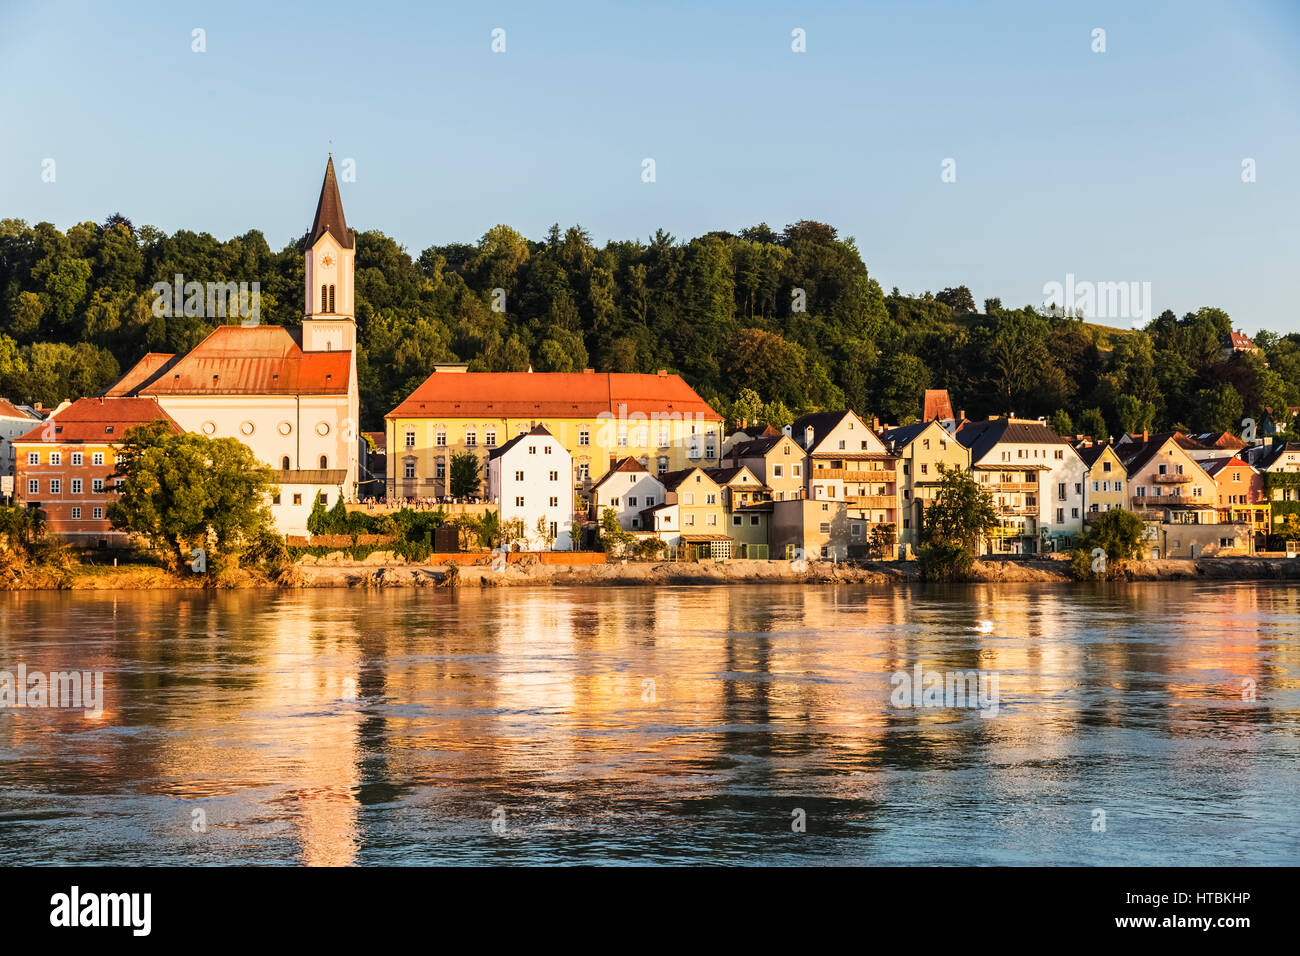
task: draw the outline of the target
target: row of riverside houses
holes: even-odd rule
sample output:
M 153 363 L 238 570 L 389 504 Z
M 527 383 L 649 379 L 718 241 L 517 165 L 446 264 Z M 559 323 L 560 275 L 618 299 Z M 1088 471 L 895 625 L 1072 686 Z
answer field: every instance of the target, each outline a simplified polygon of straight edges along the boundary
M 1078 541 L 1089 514 L 1122 505 L 1148 521 L 1151 552 L 1169 556 L 1253 550 L 1287 513 L 1300 510 L 1300 484 L 1270 477 L 1300 470 L 1300 448 L 1263 438 L 1250 447 L 1232 436 L 1126 435 L 1112 445 L 1059 437 L 1041 421 L 996 416 L 976 423 L 955 412 L 944 390 L 926 391 L 918 423 L 889 428 L 845 410 L 807 414 L 781 429 L 742 429 L 725 435 L 723 419 L 680 376 L 667 373 L 476 373 L 461 365 L 439 365 L 413 393 L 386 416 L 384 433 L 360 434 L 354 307 L 354 236 L 346 224 L 331 158 L 306 243 L 304 313 L 301 328 L 222 324 L 185 354 L 148 353 L 103 395 L 64 403 L 52 411 L 0 403 L 0 474 L 12 476 L 15 499 L 45 509 L 50 530 L 83 544 L 115 540 L 107 519 L 119 440 L 132 425 L 162 420 L 170 429 L 238 439 L 275 470 L 279 486 L 270 508 L 281 533 L 303 535 L 313 503 L 364 498 L 442 500 L 452 495 L 454 459 L 473 455 L 481 478 L 465 493 L 497 509 L 502 522 L 523 522 L 523 547 L 566 549 L 592 544 L 601 515 L 612 507 L 623 530 L 718 558 L 802 555 L 836 559 L 917 547 L 924 505 L 935 495 L 942 467 L 966 470 L 992 494 L 1001 520 L 983 546 L 988 553 L 1021 554 L 1063 549 Z

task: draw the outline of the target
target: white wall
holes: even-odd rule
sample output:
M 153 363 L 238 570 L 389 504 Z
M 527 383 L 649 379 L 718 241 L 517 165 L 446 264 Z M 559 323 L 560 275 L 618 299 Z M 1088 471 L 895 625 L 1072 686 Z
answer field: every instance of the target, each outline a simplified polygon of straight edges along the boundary
M 522 519 L 529 550 L 544 550 L 547 546 L 545 538 L 536 533 L 539 518 L 556 525 L 556 538 L 551 546 L 553 550 L 573 550 L 572 531 L 573 501 L 571 456 L 553 436 L 526 435 L 515 445 L 489 461 L 488 470 L 489 495 L 499 502 L 500 519 L 502 523 L 517 519 Z M 516 498 L 523 498 L 522 506 L 516 503 Z
M 617 510 L 620 527 L 626 530 L 650 530 L 638 526 L 634 528 L 632 522 L 633 518 L 639 519 L 641 510 L 664 503 L 666 495 L 664 485 L 654 476 L 644 472 L 615 472 L 593 491 L 593 497 L 596 507 L 595 517 L 598 522 L 605 508 L 613 507 Z M 634 498 L 636 503 L 630 503 Z

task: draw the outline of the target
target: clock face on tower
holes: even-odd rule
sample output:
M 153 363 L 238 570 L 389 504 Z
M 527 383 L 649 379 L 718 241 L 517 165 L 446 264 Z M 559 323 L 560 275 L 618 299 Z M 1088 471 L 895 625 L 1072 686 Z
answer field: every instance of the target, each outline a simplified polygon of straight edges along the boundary
M 326 253 L 321 259 L 321 264 L 326 267 L 331 267 L 334 261 L 332 256 Z

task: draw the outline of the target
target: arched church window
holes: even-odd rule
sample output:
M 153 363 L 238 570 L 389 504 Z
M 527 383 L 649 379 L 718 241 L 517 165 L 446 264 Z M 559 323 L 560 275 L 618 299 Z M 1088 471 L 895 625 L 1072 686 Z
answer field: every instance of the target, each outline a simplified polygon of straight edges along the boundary
M 324 470 L 328 468 L 328 459 L 326 455 L 321 455 L 319 461 L 319 465 L 320 469 Z
M 281 464 L 281 469 L 286 471 L 290 470 L 290 460 L 289 456 L 283 456 Z

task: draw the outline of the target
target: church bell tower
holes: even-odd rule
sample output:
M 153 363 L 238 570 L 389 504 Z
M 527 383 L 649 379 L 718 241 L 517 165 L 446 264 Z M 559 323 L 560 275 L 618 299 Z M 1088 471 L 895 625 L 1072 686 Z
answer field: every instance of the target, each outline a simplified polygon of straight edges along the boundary
M 346 225 L 332 155 L 328 161 L 313 224 L 308 237 L 305 258 L 305 302 L 302 347 L 305 351 L 356 351 L 356 335 L 354 300 L 354 238 Z

